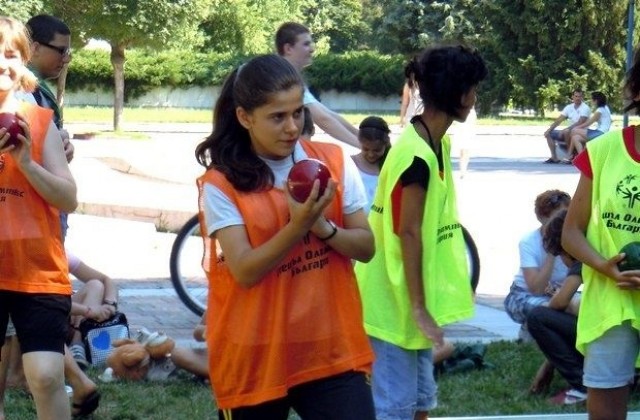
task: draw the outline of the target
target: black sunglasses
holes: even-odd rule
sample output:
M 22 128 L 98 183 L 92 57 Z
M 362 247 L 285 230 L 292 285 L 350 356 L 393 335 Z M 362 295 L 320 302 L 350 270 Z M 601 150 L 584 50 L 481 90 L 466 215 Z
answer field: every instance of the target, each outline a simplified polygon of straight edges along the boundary
M 54 50 L 60 54 L 62 56 L 72 55 L 71 54 L 71 49 L 67 47 L 62 47 L 49 44 L 50 43 L 42 42 L 38 41 L 38 43 L 49 48 Z

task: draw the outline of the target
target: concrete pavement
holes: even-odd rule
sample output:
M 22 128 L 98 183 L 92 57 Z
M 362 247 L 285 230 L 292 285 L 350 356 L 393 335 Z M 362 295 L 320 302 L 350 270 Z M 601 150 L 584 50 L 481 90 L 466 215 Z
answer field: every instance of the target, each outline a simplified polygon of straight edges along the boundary
M 177 299 L 169 280 L 169 252 L 176 234 L 165 232 L 179 228 L 197 209 L 197 192 L 193 181 L 202 171 L 194 159 L 194 147 L 208 132 L 208 125 L 139 124 L 123 127 L 147 134 L 149 139 L 131 140 L 101 137 L 88 140 L 73 140 L 77 152 L 71 166 L 78 185 L 79 211 L 71 216 L 68 246 L 86 262 L 107 273 L 121 283 L 121 305 L 134 329 L 141 326 L 164 331 L 181 340 L 190 339 L 192 326 L 199 320 Z M 472 158 L 467 174 L 462 179 L 455 169 L 461 219 L 476 241 L 481 256 L 481 277 L 478 289 L 477 312 L 474 319 L 447 328 L 447 335 L 455 340 L 474 341 L 511 340 L 517 337 L 518 326 L 502 311 L 502 302 L 518 266 L 517 240 L 526 232 L 537 227 L 532 205 L 536 195 L 547 189 L 560 188 L 572 194 L 578 179 L 577 171 L 571 166 L 542 164 L 548 153 L 542 134 L 544 127 L 514 127 L 478 126 L 475 140 L 466 142 Z M 71 133 L 94 131 L 99 127 L 68 123 Z M 453 127 L 454 164 L 457 160 L 459 143 Z M 316 140 L 328 140 L 321 132 Z M 352 153 L 356 149 L 345 146 Z

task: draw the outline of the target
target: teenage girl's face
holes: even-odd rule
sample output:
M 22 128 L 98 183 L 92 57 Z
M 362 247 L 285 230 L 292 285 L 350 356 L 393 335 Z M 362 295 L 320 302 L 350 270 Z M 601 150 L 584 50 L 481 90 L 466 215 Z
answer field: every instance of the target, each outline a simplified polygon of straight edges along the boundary
M 16 88 L 25 69 L 23 60 L 20 51 L 9 44 L 5 43 L 4 45 L 0 45 L 0 92 L 7 92 Z
M 477 98 L 477 86 L 473 86 L 467 93 L 463 95 L 461 102 L 462 107 L 458 109 L 458 116 L 454 119 L 459 122 L 463 122 L 467 119 L 469 114 L 475 105 Z
M 361 150 L 362 156 L 368 163 L 373 164 L 377 163 L 384 155 L 386 148 L 387 144 L 383 141 L 377 140 L 371 140 L 363 138 L 359 139 Z
M 276 160 L 287 158 L 292 154 L 303 127 L 303 91 L 301 86 L 294 86 L 287 90 L 271 94 L 268 102 L 247 113 L 243 108 L 238 107 L 236 112 L 239 121 L 249 132 L 254 151 L 260 156 L 269 159 Z

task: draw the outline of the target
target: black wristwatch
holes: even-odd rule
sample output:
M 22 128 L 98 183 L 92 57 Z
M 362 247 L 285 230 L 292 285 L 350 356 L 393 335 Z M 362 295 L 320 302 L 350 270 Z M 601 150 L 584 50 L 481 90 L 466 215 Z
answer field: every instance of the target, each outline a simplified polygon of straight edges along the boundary
M 117 301 L 113 300 L 111 300 L 105 299 L 104 301 L 103 299 L 103 304 L 110 305 L 108 306 L 113 306 L 116 311 L 118 310 L 118 305 Z
M 323 238 L 317 237 L 322 241 L 326 241 L 332 238 L 337 234 L 338 230 L 338 228 L 336 224 L 332 220 L 328 219 L 327 220 L 332 229 L 332 231 L 330 234 Z

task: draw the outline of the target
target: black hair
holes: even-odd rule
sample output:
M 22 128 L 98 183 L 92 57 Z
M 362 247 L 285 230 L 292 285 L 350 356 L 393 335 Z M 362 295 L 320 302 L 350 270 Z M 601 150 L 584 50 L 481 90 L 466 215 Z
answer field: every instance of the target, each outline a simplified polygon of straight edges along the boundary
M 544 226 L 542 231 L 543 247 L 545 251 L 554 256 L 558 256 L 566 252 L 561 244 L 562 231 L 567 212 L 567 209 L 560 209 L 552 214 L 550 218 Z
M 416 70 L 418 65 L 416 56 L 415 56 L 405 65 L 404 72 L 405 78 L 407 83 L 409 87 L 413 89 L 413 87 L 415 79 Z
M 32 41 L 43 43 L 48 43 L 53 40 L 56 34 L 65 35 L 70 35 L 71 33 L 69 27 L 60 19 L 50 15 L 43 14 L 32 17 L 28 20 L 25 26 L 26 26 L 30 34 Z
M 640 113 L 640 100 L 635 99 L 640 95 L 640 48 L 637 48 L 634 54 L 633 64 L 626 74 L 623 90 L 623 96 L 630 103 L 622 110 L 626 113 L 634 109 L 636 113 Z
M 607 97 L 603 93 L 598 91 L 595 91 L 591 93 L 591 98 L 596 101 L 597 107 L 602 107 L 606 105 L 607 103 Z
M 390 138 L 390 130 L 387 123 L 383 118 L 376 116 L 370 116 L 363 119 L 359 126 L 358 139 L 360 141 L 365 140 L 381 142 L 385 144 L 385 151 L 378 163 L 379 167 L 381 168 L 391 147 Z
M 302 34 L 310 33 L 309 29 L 305 26 L 301 24 L 294 22 L 286 22 L 279 27 L 276 33 L 275 38 L 275 44 L 278 55 L 284 55 L 284 46 L 288 44 L 293 46 L 297 41 L 297 37 Z
M 214 111 L 213 132 L 196 147 L 195 155 L 198 162 L 207 168 L 214 168 L 222 172 L 230 183 L 238 190 L 247 192 L 272 188 L 274 180 L 274 174 L 264 161 L 258 157 L 252 147 L 250 135 L 247 129 L 241 125 L 237 118 L 236 110 L 239 106 L 249 113 L 259 107 L 268 103 L 274 93 L 286 91 L 296 86 L 300 88 L 300 94 L 302 99 L 303 82 L 297 70 L 286 60 L 278 55 L 271 54 L 256 57 L 232 72 L 225 81 L 215 105 Z
M 304 121 L 301 136 L 312 137 L 315 133 L 315 127 L 312 116 L 311 112 L 308 107 L 305 106 L 303 109 L 303 119 Z
M 423 52 L 418 60 L 415 73 L 415 78 L 420 90 L 420 96 L 425 107 L 431 107 L 442 111 L 451 116 L 457 117 L 462 106 L 462 97 L 481 81 L 485 79 L 488 73 L 484 60 L 476 50 L 461 44 L 435 46 L 427 49 Z

